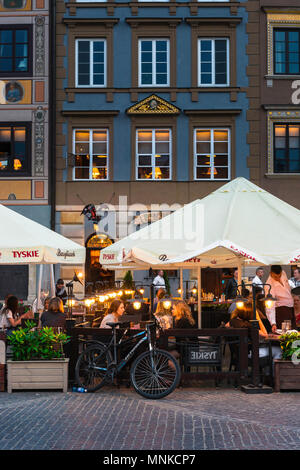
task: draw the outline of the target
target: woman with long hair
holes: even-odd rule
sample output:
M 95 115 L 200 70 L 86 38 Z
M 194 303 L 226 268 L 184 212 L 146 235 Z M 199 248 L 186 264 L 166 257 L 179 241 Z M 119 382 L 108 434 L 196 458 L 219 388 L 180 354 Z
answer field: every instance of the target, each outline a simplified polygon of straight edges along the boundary
M 114 299 L 111 304 L 106 313 L 106 314 L 102 320 L 101 325 L 100 323 L 100 328 L 112 328 L 106 323 L 115 323 L 119 322 L 119 320 L 124 313 L 125 309 L 123 301 L 118 299 Z
M 32 313 L 30 310 L 22 315 L 18 318 L 17 314 L 18 310 L 18 298 L 14 296 L 10 295 L 6 301 L 6 306 L 2 309 L 0 317 L 0 328 L 5 329 L 8 331 L 20 325 L 21 325 L 22 319 L 27 319 L 32 318 Z
M 173 318 L 173 328 L 178 329 L 192 329 L 196 326 L 189 307 L 185 301 L 180 300 L 174 303 L 172 310 Z M 175 336 L 175 344 L 169 352 L 177 359 L 179 359 L 181 355 L 185 353 L 185 346 L 187 342 L 191 341 L 193 342 L 198 340 L 192 337 L 187 337 L 189 338 Z
M 191 311 L 189 307 L 185 301 L 181 300 L 179 300 L 173 305 L 172 314 L 173 312 L 174 322 L 174 328 L 194 328 L 195 326 L 195 321 L 192 316 Z

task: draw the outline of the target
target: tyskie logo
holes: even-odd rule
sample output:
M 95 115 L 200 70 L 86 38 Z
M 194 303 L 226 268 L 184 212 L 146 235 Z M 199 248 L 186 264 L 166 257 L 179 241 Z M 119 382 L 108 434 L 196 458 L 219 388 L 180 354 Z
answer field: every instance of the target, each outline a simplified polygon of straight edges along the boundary
M 13 257 L 18 259 L 23 258 L 38 258 L 39 256 L 39 251 L 37 250 L 31 250 L 29 251 L 26 250 L 22 251 L 12 251 L 13 255 Z

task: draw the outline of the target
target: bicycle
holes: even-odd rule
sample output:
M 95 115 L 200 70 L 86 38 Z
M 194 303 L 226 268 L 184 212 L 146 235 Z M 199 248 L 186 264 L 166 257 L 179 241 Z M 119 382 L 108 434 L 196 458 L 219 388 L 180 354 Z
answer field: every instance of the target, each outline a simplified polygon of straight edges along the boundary
M 107 323 L 112 329 L 112 337 L 108 345 L 96 340 L 85 343 L 87 346 L 79 356 L 75 368 L 75 375 L 78 386 L 85 388 L 89 392 L 93 392 L 98 390 L 107 384 L 111 383 L 133 356 L 138 349 L 146 342 L 148 342 L 149 350 L 142 353 L 137 356 L 132 364 L 130 371 L 130 377 L 132 385 L 137 393 L 146 398 L 157 399 L 162 398 L 170 394 L 178 386 L 181 374 L 179 365 L 175 358 L 168 352 L 163 350 L 157 349 L 155 345 L 156 333 L 156 323 L 150 322 L 146 326 L 146 330 L 138 333 L 129 338 L 125 338 L 128 331 L 127 327 L 117 343 L 116 327 L 125 323 Z M 136 341 L 134 340 L 139 340 L 119 362 L 118 359 L 118 350 L 122 347 L 127 346 Z

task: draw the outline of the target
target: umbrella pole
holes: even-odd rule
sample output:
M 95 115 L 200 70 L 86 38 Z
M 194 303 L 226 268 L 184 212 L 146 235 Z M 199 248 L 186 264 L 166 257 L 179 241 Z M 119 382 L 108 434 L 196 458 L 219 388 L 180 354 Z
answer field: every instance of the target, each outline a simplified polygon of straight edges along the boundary
M 184 269 L 180 268 L 180 283 L 181 295 L 181 299 L 183 299 L 183 270 Z
M 241 285 L 242 279 L 242 261 L 240 258 L 238 261 L 238 285 Z
M 39 307 L 41 299 L 41 288 L 43 272 L 43 267 L 42 263 L 39 267 L 39 277 L 38 286 L 37 303 L 37 311 L 39 311 Z
M 200 330 L 201 326 L 201 270 L 200 265 L 197 269 L 197 275 L 198 293 L 198 327 Z
M 50 266 L 50 277 L 51 293 L 51 297 L 55 297 L 55 288 L 54 271 L 54 266 L 52 263 Z

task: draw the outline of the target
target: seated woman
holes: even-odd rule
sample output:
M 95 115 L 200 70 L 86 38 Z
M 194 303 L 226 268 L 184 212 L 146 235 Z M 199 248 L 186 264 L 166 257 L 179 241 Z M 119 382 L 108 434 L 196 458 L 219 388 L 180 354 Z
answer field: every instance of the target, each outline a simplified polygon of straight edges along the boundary
M 10 295 L 6 300 L 6 306 L 1 310 L 0 319 L 0 328 L 5 329 L 8 335 L 15 327 L 20 326 L 23 319 L 28 319 L 33 318 L 33 314 L 31 310 L 28 311 L 22 315 L 18 318 L 17 314 L 18 308 L 18 301 L 17 297 Z
M 251 328 L 252 326 L 250 321 L 253 319 L 253 308 L 251 302 L 246 302 L 243 308 L 239 309 L 235 309 L 231 316 L 229 323 L 225 326 L 236 328 Z M 261 341 L 268 336 L 268 334 L 262 322 L 258 310 L 257 313 L 257 317 L 259 321 L 259 337 Z M 272 359 L 280 359 L 282 354 L 280 346 L 272 346 Z M 260 358 L 269 356 L 269 348 L 263 345 L 259 347 L 259 356 Z M 251 353 L 250 351 L 249 357 L 251 357 Z
M 162 329 L 168 329 L 173 327 L 173 318 L 170 309 L 166 309 L 163 304 L 163 302 L 159 301 L 155 312 L 154 315 L 155 317 Z
M 157 305 L 160 300 L 165 297 L 166 293 L 166 291 L 162 288 L 160 288 L 156 293 L 156 295 L 153 302 L 153 309 L 157 310 L 156 309 Z
M 193 318 L 189 307 L 185 301 L 180 300 L 176 302 L 173 306 L 172 310 L 173 318 L 173 328 L 182 329 L 191 329 L 196 328 L 195 321 Z M 183 344 L 189 341 L 197 341 L 197 338 L 191 337 L 186 338 L 184 337 L 175 337 L 176 342 L 176 346 L 169 351 L 177 360 L 180 356 L 180 349 L 182 349 Z
M 118 299 L 114 299 L 116 300 L 113 300 L 103 319 L 100 325 L 100 328 L 112 328 L 106 323 L 115 323 L 119 322 L 120 319 L 124 313 L 125 309 L 124 304 L 124 302 Z
M 49 302 L 48 311 L 43 312 L 40 319 L 41 325 L 43 327 L 57 327 L 66 328 L 66 315 L 64 312 L 63 301 L 58 297 L 53 297 Z

